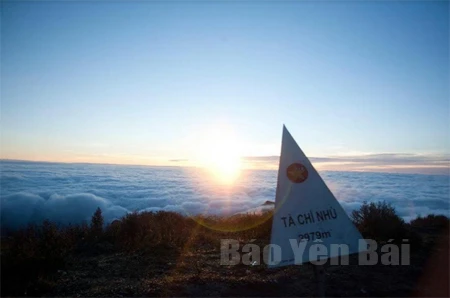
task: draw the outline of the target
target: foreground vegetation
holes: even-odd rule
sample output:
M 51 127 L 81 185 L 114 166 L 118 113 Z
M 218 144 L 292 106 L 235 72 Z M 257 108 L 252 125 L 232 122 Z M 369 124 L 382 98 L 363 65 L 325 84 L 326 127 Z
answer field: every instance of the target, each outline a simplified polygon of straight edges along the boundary
M 236 239 L 243 243 L 268 244 L 272 221 L 272 213 L 238 215 L 230 217 L 199 216 L 187 217 L 171 212 L 152 212 L 132 213 L 105 226 L 100 208 L 88 224 L 61 227 L 46 220 L 40 225 L 31 225 L 24 229 L 3 235 L 1 246 L 1 296 L 220 296 L 314 296 L 313 274 L 310 266 L 293 266 L 277 269 L 268 269 L 264 266 L 220 266 L 220 239 Z M 327 266 L 327 296 L 408 296 L 413 295 L 448 296 L 448 235 L 449 219 L 444 216 L 419 217 L 407 224 L 395 212 L 395 208 L 383 202 L 377 204 L 364 204 L 360 209 L 353 212 L 352 219 L 365 238 L 370 238 L 379 241 L 410 239 L 412 253 L 410 266 L 357 266 L 357 256 L 352 256 L 349 266 Z

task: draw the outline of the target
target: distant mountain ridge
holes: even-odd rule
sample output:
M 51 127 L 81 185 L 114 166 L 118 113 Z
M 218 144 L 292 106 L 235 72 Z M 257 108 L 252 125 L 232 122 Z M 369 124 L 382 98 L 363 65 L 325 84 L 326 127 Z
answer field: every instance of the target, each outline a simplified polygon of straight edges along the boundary
M 275 205 L 275 202 L 268 200 L 264 202 L 264 203 L 257 207 L 252 208 L 242 212 L 236 213 L 239 214 L 261 214 L 265 212 L 273 210 Z
M 271 206 L 275 205 L 275 202 L 267 200 L 268 201 L 264 202 L 261 206 Z

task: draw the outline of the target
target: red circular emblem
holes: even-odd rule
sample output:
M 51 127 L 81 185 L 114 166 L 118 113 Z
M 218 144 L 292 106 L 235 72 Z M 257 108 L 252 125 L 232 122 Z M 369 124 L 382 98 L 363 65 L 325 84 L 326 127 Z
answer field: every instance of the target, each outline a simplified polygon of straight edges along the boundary
M 297 183 L 301 183 L 305 181 L 308 177 L 308 172 L 305 166 L 299 163 L 292 163 L 287 169 L 287 176 L 292 182 Z

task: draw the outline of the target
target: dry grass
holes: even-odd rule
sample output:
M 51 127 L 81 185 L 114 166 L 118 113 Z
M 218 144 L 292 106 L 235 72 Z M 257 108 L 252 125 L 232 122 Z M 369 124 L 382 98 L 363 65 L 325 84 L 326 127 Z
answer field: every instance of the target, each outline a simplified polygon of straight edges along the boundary
M 220 266 L 220 239 L 238 239 L 242 244 L 251 242 L 263 245 L 268 244 L 271 227 L 271 213 L 260 215 L 241 215 L 230 217 L 187 217 L 171 212 L 145 212 L 130 214 L 99 231 L 97 224 L 63 227 L 47 222 L 37 226 L 32 226 L 3 237 L 1 250 L 2 296 L 216 296 L 309 296 L 314 294 L 313 270 L 307 265 L 268 270 L 265 266 Z M 328 266 L 327 271 L 328 294 L 334 296 L 406 296 L 419 291 L 422 284 L 418 282 L 430 256 L 439 251 L 448 252 L 448 246 L 438 247 L 434 243 L 448 243 L 448 236 L 441 234 L 442 230 L 424 231 L 420 230 L 418 234 L 424 243 L 414 251 L 411 266 L 357 266 L 356 256 L 351 257 L 351 266 Z M 415 221 L 416 225 L 426 226 L 430 224 L 436 227 L 436 221 L 443 222 L 441 218 Z M 376 222 L 371 214 L 371 221 L 366 221 L 365 229 L 370 228 L 367 222 Z M 98 212 L 92 221 L 101 222 Z M 415 228 L 403 223 L 408 231 Z M 426 294 L 432 297 L 433 291 Z

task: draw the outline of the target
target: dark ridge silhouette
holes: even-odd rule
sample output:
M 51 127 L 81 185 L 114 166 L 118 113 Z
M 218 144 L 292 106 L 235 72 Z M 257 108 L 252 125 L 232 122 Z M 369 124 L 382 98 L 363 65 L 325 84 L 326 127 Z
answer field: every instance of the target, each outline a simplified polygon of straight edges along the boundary
M 275 202 L 267 200 L 268 201 L 265 201 L 262 205 L 262 206 L 266 206 L 275 205 Z

